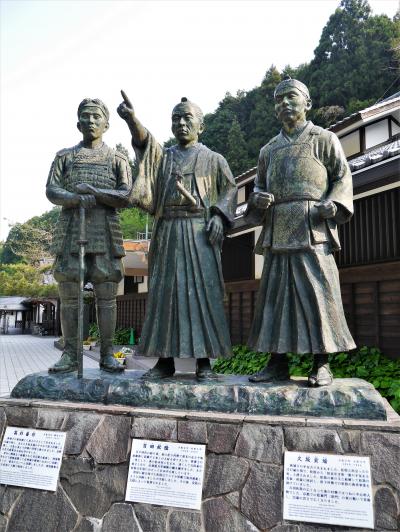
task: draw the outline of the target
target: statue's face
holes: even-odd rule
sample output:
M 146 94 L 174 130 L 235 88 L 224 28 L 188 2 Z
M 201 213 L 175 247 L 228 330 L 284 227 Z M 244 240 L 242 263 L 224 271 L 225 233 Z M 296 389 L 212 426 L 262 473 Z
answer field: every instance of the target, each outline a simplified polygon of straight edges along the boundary
M 84 140 L 88 140 L 93 141 L 101 138 L 103 134 L 108 128 L 108 122 L 106 118 L 99 108 L 94 106 L 85 106 L 81 111 L 78 122 L 77 126 L 79 130 L 83 135 Z
M 306 113 L 311 107 L 311 100 L 305 97 L 297 88 L 292 87 L 288 87 L 275 96 L 275 109 L 277 117 L 280 121 L 291 126 L 303 122 L 306 118 Z
M 203 125 L 196 113 L 194 108 L 189 103 L 183 103 L 174 108 L 172 116 L 172 131 L 179 144 L 186 145 L 197 141 L 200 134 L 203 130 Z

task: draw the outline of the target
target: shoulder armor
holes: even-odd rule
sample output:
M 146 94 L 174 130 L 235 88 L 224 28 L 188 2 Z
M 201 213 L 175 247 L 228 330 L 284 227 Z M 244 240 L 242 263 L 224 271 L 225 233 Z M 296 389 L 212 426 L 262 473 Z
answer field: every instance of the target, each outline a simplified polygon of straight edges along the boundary
M 277 135 L 271 139 L 264 147 L 270 146 L 271 145 L 277 142 L 279 137 L 279 135 Z
M 67 155 L 73 153 L 75 146 L 73 147 L 66 148 L 59 150 L 56 154 L 56 156 L 59 157 Z
M 322 127 L 315 125 L 313 125 L 310 131 L 310 134 L 316 135 L 320 135 L 321 134 L 325 131 Z
M 206 151 L 213 154 L 218 155 L 216 156 L 220 155 L 219 153 L 212 150 L 207 146 L 206 145 L 199 142 L 199 150 L 202 151 Z
M 267 143 L 267 144 L 262 147 L 260 151 L 260 155 L 265 152 L 268 148 L 277 142 L 278 140 L 279 135 L 278 135 L 274 137 Z
M 128 157 L 124 154 L 116 150 L 114 150 L 114 153 L 115 157 L 121 159 L 127 163 L 129 163 L 129 161 Z

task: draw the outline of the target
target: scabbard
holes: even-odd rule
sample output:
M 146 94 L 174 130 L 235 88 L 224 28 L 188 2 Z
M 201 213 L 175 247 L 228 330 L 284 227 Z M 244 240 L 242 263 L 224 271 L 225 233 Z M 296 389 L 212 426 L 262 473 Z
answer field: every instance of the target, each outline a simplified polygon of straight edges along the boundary
M 78 377 L 79 379 L 83 377 L 83 330 L 84 308 L 84 302 L 83 295 L 85 271 L 85 245 L 87 244 L 86 233 L 85 208 L 80 205 L 79 212 L 79 238 L 77 242 L 79 250 L 79 283 L 78 306 L 78 317 L 77 340 L 77 351 L 78 373 Z

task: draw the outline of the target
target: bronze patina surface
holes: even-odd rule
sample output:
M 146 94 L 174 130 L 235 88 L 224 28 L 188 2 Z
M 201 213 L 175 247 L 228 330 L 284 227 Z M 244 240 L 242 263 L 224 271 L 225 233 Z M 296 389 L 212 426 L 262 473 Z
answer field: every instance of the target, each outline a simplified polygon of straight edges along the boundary
M 336 379 L 329 388 L 309 388 L 305 379 L 295 379 L 279 383 L 249 383 L 247 376 L 227 375 L 217 375 L 199 381 L 194 374 L 181 374 L 160 380 L 150 380 L 143 376 L 143 371 L 126 370 L 123 374 L 110 375 L 95 369 L 86 369 L 83 379 L 78 380 L 73 374 L 54 375 L 43 372 L 32 374 L 22 379 L 12 391 L 12 398 L 39 399 L 125 405 L 152 408 L 179 410 L 209 411 L 255 415 L 267 415 L 387 420 L 385 405 L 380 395 L 369 382 L 359 379 Z
M 59 151 L 52 164 L 46 187 L 47 198 L 53 203 L 62 207 L 53 242 L 54 253 L 56 257 L 54 275 L 59 284 L 59 291 L 61 303 L 61 323 L 65 346 L 61 359 L 48 371 L 55 373 L 71 372 L 77 370 L 78 305 L 80 266 L 78 256 L 81 231 L 80 222 L 80 209 L 84 208 L 84 232 L 86 237 L 83 282 L 93 282 L 96 299 L 97 317 L 101 340 L 101 350 L 100 367 L 108 372 L 121 371 L 121 365 L 113 358 L 112 339 L 115 331 L 117 286 L 123 275 L 121 259 L 124 254 L 121 229 L 116 209 L 128 206 L 132 184 L 131 171 L 127 158 L 122 154 L 108 147 L 102 140 L 103 133 L 109 128 L 109 112 L 104 103 L 97 99 L 84 99 L 78 107 L 78 129 L 84 138 L 78 145 Z
M 225 231 L 233 222 L 237 199 L 237 188 L 226 160 L 197 141 L 203 129 L 203 113 L 197 105 L 184 98 L 172 110 L 172 131 L 177 141 L 176 145 L 163 149 L 137 118 L 132 105 L 125 93 L 121 91 L 124 100 L 118 108 L 119 115 L 126 121 L 132 136 L 132 144 L 139 162 L 139 173 L 132 190 L 132 202 L 153 215 L 155 219 L 149 257 L 149 288 L 146 315 L 138 351 L 143 356 L 160 358 L 155 367 L 148 372 L 147 377 L 162 378 L 174 375 L 174 358 L 197 358 L 197 377 L 204 378 L 211 373 L 209 358 L 231 356 L 231 346 L 228 327 L 223 306 L 224 288 L 221 264 L 221 247 Z
M 328 353 L 351 350 L 355 345 L 346 322 L 342 305 L 338 272 L 333 255 L 334 251 L 340 249 L 337 225 L 348 221 L 353 213 L 352 190 L 352 177 L 339 140 L 333 133 L 323 129 L 306 120 L 306 112 L 312 108 L 308 87 L 295 79 L 286 79 L 277 86 L 274 94 L 276 114 L 283 126 L 281 132 L 261 149 L 254 192 L 250 198 L 246 215 L 264 226 L 255 251 L 264 255 L 264 265 L 254 318 L 248 344 L 255 351 L 272 353 L 268 366 L 262 371 L 249 378 L 255 382 L 288 379 L 288 368 L 285 353 L 314 353 L 314 365 L 308 380 L 310 386 L 323 386 L 333 383 L 328 361 Z

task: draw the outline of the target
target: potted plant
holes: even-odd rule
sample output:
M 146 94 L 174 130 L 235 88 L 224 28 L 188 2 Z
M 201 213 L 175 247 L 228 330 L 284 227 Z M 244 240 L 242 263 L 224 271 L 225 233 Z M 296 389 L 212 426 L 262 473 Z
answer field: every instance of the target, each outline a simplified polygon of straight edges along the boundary
M 97 344 L 97 338 L 93 336 L 89 336 L 87 339 L 87 341 L 89 341 L 91 345 L 91 347 L 95 347 Z
M 117 351 L 119 352 L 114 353 L 114 356 L 118 361 L 121 365 L 125 364 L 126 354 L 121 351 Z
M 91 349 L 91 342 L 89 340 L 85 340 L 84 342 L 83 340 L 83 350 L 87 350 L 87 351 Z

